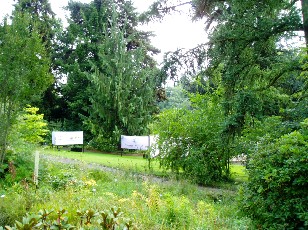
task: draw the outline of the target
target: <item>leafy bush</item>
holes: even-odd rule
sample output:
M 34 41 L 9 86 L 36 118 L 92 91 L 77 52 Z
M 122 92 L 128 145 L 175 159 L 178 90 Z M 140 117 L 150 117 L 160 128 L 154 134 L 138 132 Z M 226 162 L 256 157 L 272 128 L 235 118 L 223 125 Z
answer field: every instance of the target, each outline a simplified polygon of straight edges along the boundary
M 24 181 L 27 182 L 32 181 L 34 166 L 34 158 L 32 155 L 26 154 L 15 158 L 13 158 L 13 160 L 9 162 L 9 170 L 7 174 L 5 175 L 6 183 L 14 184 L 16 182 L 20 182 Z
M 117 151 L 119 147 L 114 144 L 119 142 L 118 141 L 113 138 L 106 138 L 101 135 L 96 135 L 98 136 L 94 136 L 92 140 L 88 142 L 88 148 L 103 151 L 110 152 Z
M 248 122 L 247 122 L 241 136 L 236 139 L 237 143 L 236 147 L 236 151 L 245 155 L 248 162 L 250 156 L 257 152 L 262 142 L 262 145 L 266 145 L 271 143 L 281 136 L 289 133 L 292 131 L 287 122 L 282 122 L 282 117 L 278 116 L 270 116 L 272 117 L 267 117 L 262 120 L 258 120 L 255 118 L 250 117 L 250 118 L 247 117 Z
M 76 191 L 79 191 L 86 187 L 95 189 L 94 188 L 96 185 L 96 180 L 100 180 L 104 182 L 110 180 L 106 173 L 96 170 L 92 170 L 85 175 L 78 173 L 78 166 L 74 165 L 67 165 L 61 167 L 61 164 L 51 164 L 47 166 L 49 171 L 41 175 L 42 183 L 46 186 L 50 186 L 54 190 L 67 190 L 68 188 L 72 188 Z
M 157 146 L 159 153 L 157 157 L 164 168 L 170 169 L 178 174 L 181 172 L 193 181 L 202 184 L 209 184 L 213 182 L 224 180 L 228 173 L 228 152 L 226 152 L 221 137 L 223 125 L 223 116 L 221 106 L 215 100 L 215 96 L 198 95 L 192 98 L 193 105 L 193 110 L 183 109 L 177 109 L 165 110 L 158 116 L 158 120 L 154 123 L 153 128 L 154 133 L 158 136 Z
M 44 136 L 48 133 L 47 126 L 47 122 L 43 120 L 43 114 L 37 114 L 37 113 L 39 109 L 35 107 L 31 107 L 29 106 L 25 108 L 24 107 L 23 113 L 18 116 L 17 122 L 14 126 L 14 133 L 18 134 L 18 137 L 22 139 L 26 142 L 36 144 L 44 142 L 43 136 Z
M 68 212 L 64 209 L 58 210 L 55 215 L 53 215 L 54 211 L 53 210 L 49 211 L 44 209 L 39 211 L 38 214 L 27 214 L 23 218 L 21 222 L 16 220 L 14 226 L 15 227 L 5 226 L 5 229 L 14 230 L 17 229 L 83 229 L 84 226 L 87 229 L 102 229 L 106 230 L 121 229 L 129 230 L 130 229 L 134 229 L 132 221 L 123 217 L 123 213 L 120 208 L 113 207 L 109 210 L 105 211 L 85 210 L 77 210 L 76 214 L 80 220 L 79 224 L 75 223 L 75 225 L 79 225 L 78 228 L 70 223 L 69 219 L 64 215 Z M 3 227 L 0 227 L 0 230 L 4 229 Z
M 193 215 L 192 210 L 188 207 L 190 207 L 189 200 L 185 197 L 184 196 L 178 197 L 171 196 L 171 195 L 167 193 L 165 199 L 165 211 L 164 209 L 165 214 L 164 216 L 166 220 L 167 225 L 171 228 L 173 228 L 177 229 L 181 227 L 185 229 L 189 229 L 189 227 L 191 220 L 186 217 Z
M 0 177 L 7 177 L 8 181 L 11 183 L 25 179 L 31 179 L 33 170 L 34 160 L 32 156 L 34 150 L 35 144 L 38 144 L 44 141 L 43 137 L 48 132 L 47 128 L 46 130 L 47 124 L 43 119 L 43 114 L 37 114 L 38 108 L 28 106 L 17 118 L 9 135 L 9 147 L 6 151 L 4 160 L 4 164 L 0 165 Z
M 0 199 L 0 225 L 10 225 L 14 224 L 15 220 L 19 219 L 26 214 L 28 210 L 32 205 L 34 203 L 38 202 L 36 194 L 32 186 L 25 181 L 21 183 L 16 183 L 10 188 L 3 192 L 4 193 Z
M 247 214 L 252 217 L 256 224 L 266 229 L 306 229 L 308 226 L 308 177 L 308 118 L 302 124 L 302 129 L 283 136 L 278 139 L 273 143 L 259 146 L 259 151 L 253 154 L 249 163 L 249 171 L 250 181 L 241 189 L 241 206 L 243 211 Z
M 34 165 L 34 158 L 32 154 L 28 151 L 34 150 L 30 147 L 28 148 L 24 148 L 24 150 L 19 150 L 17 153 L 12 150 L 7 151 L 4 167 L 2 171 L 0 171 L 0 178 L 4 178 L 5 179 L 0 181 L 0 185 L 13 185 L 14 183 L 18 183 L 23 181 L 28 182 L 28 181 L 32 181 Z

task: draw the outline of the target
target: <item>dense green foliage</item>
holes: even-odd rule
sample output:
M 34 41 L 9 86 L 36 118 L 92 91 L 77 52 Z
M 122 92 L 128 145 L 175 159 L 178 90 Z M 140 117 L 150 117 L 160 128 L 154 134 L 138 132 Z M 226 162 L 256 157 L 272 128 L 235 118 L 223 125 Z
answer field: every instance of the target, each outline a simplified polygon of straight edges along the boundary
M 79 228 L 87 228 L 92 225 L 96 224 L 98 226 L 94 229 L 112 230 L 117 229 L 125 229 L 123 230 L 135 229 L 131 220 L 123 218 L 123 212 L 121 212 L 120 208 L 113 207 L 111 210 L 104 211 L 86 210 L 83 211 L 79 210 L 75 213 L 80 219 L 80 224 Z M 68 212 L 64 209 L 56 211 L 57 215 L 52 218 L 49 216 L 55 211 L 51 211 L 45 210 L 40 210 L 37 214 L 27 215 L 23 218 L 22 222 L 15 221 L 14 227 L 6 226 L 5 225 L 5 229 L 43 229 L 76 229 L 77 227 L 70 224 L 68 218 L 64 215 Z M 4 228 L 0 226 L 0 230 L 4 230 Z
M 171 180 L 165 182 L 161 179 L 121 171 L 109 172 L 88 168 L 89 163 L 73 161 L 75 164 L 59 164 L 46 159 L 42 153 L 40 162 L 39 183 L 36 189 L 30 180 L 25 180 L 21 183 L 14 179 L 12 186 L 5 180 L 0 180 L 0 226 L 14 226 L 16 220 L 22 223 L 22 217 L 27 217 L 26 212 L 31 216 L 36 216 L 44 211 L 48 213 L 53 210 L 46 218 L 46 224 L 52 224 L 62 210 L 66 210 L 61 223 L 68 223 L 75 226 L 79 229 L 87 220 L 87 212 L 91 216 L 91 211 L 108 210 L 115 206 L 120 208 L 124 215 L 120 218 L 121 223 L 125 223 L 128 217 L 137 229 L 196 229 L 200 228 L 219 229 L 246 229 L 252 227 L 249 219 L 238 215 L 238 208 L 236 204 L 234 191 L 229 190 L 201 188 L 195 185 L 181 181 L 176 182 Z M 96 220 L 102 219 L 100 215 L 91 219 L 91 224 L 83 227 L 90 229 L 100 226 Z M 28 170 L 28 175 L 32 174 L 32 170 Z M 30 218 L 24 218 L 25 222 L 30 220 Z
M 308 120 L 306 119 L 302 124 L 302 129 L 279 137 L 274 142 L 268 143 L 264 140 L 259 142 L 257 152 L 255 149 L 253 157 L 249 162 L 249 181 L 241 192 L 242 199 L 241 204 L 242 210 L 247 214 L 253 218 L 258 225 L 265 229 L 305 229 L 308 225 L 308 193 L 307 189 L 308 183 L 307 175 L 308 171 Z
M 14 225 L 14 220 L 23 217 L 28 212 L 36 213 L 40 210 L 62 210 L 60 205 L 66 205 L 73 225 L 78 226 L 80 219 L 72 214 L 77 210 L 103 210 L 97 204 L 104 204 L 104 208 L 123 205 L 126 213 L 130 213 L 132 207 L 136 208 L 133 217 L 139 228 L 152 229 L 181 229 L 210 227 L 221 229 L 247 228 L 247 222 L 233 214 L 234 222 L 228 223 L 223 219 L 219 226 L 219 213 L 212 211 L 213 207 L 199 197 L 192 201 L 184 195 L 146 184 L 133 184 L 137 177 L 128 178 L 122 183 L 116 183 L 119 177 L 100 172 L 84 174 L 76 168 L 59 170 L 51 164 L 41 170 L 41 187 L 34 194 L 30 170 L 33 166 L 31 144 L 43 142 L 42 136 L 46 133 L 43 115 L 36 114 L 37 109 L 32 107 L 26 109 L 28 113 L 20 113 L 27 104 L 38 107 L 45 113 L 52 129 L 71 130 L 84 130 L 85 142 L 97 149 L 112 150 L 117 149 L 120 135 L 148 135 L 151 127 L 157 139 L 158 160 L 165 171 L 199 184 L 206 185 L 230 179 L 230 158 L 240 154 L 246 161 L 249 179 L 241 191 L 241 208 L 255 223 L 257 228 L 305 229 L 308 225 L 307 208 L 307 135 L 308 97 L 307 50 L 302 51 L 294 41 L 299 40 L 298 31 L 303 31 L 308 42 L 308 1 L 272 0 L 267 1 L 241 0 L 212 0 L 177 1 L 173 7 L 172 1 L 158 0 L 141 16 L 137 14 L 131 1 L 119 0 L 95 0 L 89 3 L 70 1 L 67 7 L 69 12 L 68 27 L 60 32 L 60 23 L 55 19 L 48 0 L 16 0 L 15 10 L 10 21 L 5 18 L 0 26 L 0 175 L 3 180 L 0 191 L 8 194 L 0 203 L 0 208 L 5 207 L 5 211 L 0 213 L 0 223 Z M 155 15 L 159 17 L 185 5 L 191 5 L 195 19 L 205 17 L 210 41 L 186 52 L 183 48 L 166 55 L 160 72 L 152 56 L 158 51 L 149 44 L 151 33 L 139 31 L 140 18 L 148 22 Z M 165 92 L 161 85 L 169 78 L 182 84 Z M 55 79 L 68 79 L 64 85 L 55 80 L 52 86 L 52 73 Z M 9 206 L 13 201 L 19 201 L 16 207 Z M 32 220 L 28 215 L 24 222 Z
M 127 50 L 128 43 L 135 39 L 136 34 L 132 34 L 127 37 L 127 32 L 121 29 L 115 24 L 111 23 L 110 28 L 104 32 L 105 36 L 104 43 L 99 46 L 98 51 L 98 64 L 94 65 L 95 73 L 89 76 L 92 92 L 90 99 L 92 105 L 89 118 L 84 122 L 91 127 L 91 131 L 95 136 L 93 142 L 102 142 L 101 145 L 105 150 L 117 148 L 120 135 L 143 135 L 148 134 L 147 126 L 155 109 L 155 69 L 153 71 L 151 66 L 145 64 L 146 56 L 146 50 L 141 47 L 130 50 Z M 119 15 L 113 15 L 112 21 L 117 21 Z
M 248 167 L 250 178 L 244 203 L 247 211 L 256 222 L 266 228 L 305 228 L 307 221 L 306 212 L 307 194 L 305 190 L 306 182 L 301 179 L 300 174 L 305 175 L 307 162 L 306 158 L 307 152 L 300 122 L 307 118 L 307 75 L 302 69 L 302 64 L 306 65 L 307 59 L 301 57 L 301 51 L 293 41 L 300 37 L 297 32 L 301 30 L 305 32 L 306 41 L 308 37 L 307 28 L 307 1 L 301 1 L 303 7 L 299 9 L 299 1 L 248 1 L 230 0 L 222 1 L 218 0 L 210 1 L 198 0 L 189 2 L 183 1 L 174 5 L 170 1 L 158 0 L 145 15 L 155 15 L 159 17 L 183 5 L 190 4 L 195 14 L 195 18 L 206 18 L 209 35 L 209 42 L 187 52 L 179 50 L 172 54 L 166 54 L 165 63 L 162 69 L 163 73 L 171 78 L 176 78 L 186 67 L 186 75 L 182 79 L 185 88 L 191 92 L 197 92 L 203 94 L 220 92 L 216 106 L 220 106 L 222 111 L 221 126 L 215 130 L 220 134 L 221 141 L 224 145 L 226 155 L 243 154 L 248 160 Z M 208 122 L 204 120 L 199 123 L 199 127 Z M 179 159 L 177 153 L 172 153 L 175 159 Z M 279 147 L 288 145 L 284 149 Z M 185 158 L 190 158 L 188 153 Z M 299 186 L 297 180 L 301 181 Z M 289 162 L 294 162 L 294 166 Z
M 10 144 L 9 148 L 6 152 L 6 156 L 0 171 L 0 178 L 5 178 L 11 183 L 23 181 L 28 181 L 32 180 L 32 175 L 28 173 L 33 170 L 33 163 L 31 159 L 32 153 L 36 145 L 44 141 L 44 136 L 48 133 L 47 126 L 47 122 L 43 120 L 43 114 L 37 114 L 38 108 L 32 107 L 27 107 L 18 114 L 16 119 L 13 125 L 8 137 L 8 141 Z
M 57 19 L 55 14 L 52 10 L 51 6 L 48 0 L 15 0 L 16 4 L 15 7 L 15 11 L 22 13 L 28 13 L 30 16 L 30 25 L 36 27 L 39 35 L 40 35 L 41 41 L 45 48 L 46 54 L 51 61 L 49 67 L 49 73 L 53 76 L 54 80 L 53 84 L 50 84 L 48 88 L 43 92 L 42 99 L 31 104 L 40 108 L 40 110 L 44 115 L 46 120 L 51 121 L 56 121 L 63 116 L 63 103 L 60 99 L 59 95 L 60 89 L 59 81 L 60 75 L 60 70 L 56 58 L 56 49 L 57 37 L 62 30 L 60 21 Z
M 50 61 L 46 53 L 45 47 L 42 44 L 40 36 L 36 27 L 31 26 L 29 14 L 22 14 L 17 11 L 14 13 L 11 24 L 8 24 L 6 18 L 0 28 L 0 46 L 1 50 L 0 57 L 0 116 L 0 169 L 4 160 L 8 143 L 7 141 L 8 136 L 18 112 L 22 110 L 25 105 L 39 100 L 41 95 L 44 91 L 52 82 L 52 77 L 49 73 L 49 67 Z
M 165 93 L 166 95 L 166 100 L 164 100 L 158 103 L 158 105 L 161 111 L 165 109 L 176 108 L 190 108 L 190 102 L 189 98 L 187 94 L 181 85 L 176 85 L 178 86 L 170 87 L 166 87 Z
M 228 159 L 230 158 L 229 153 L 225 151 L 224 144 L 221 140 L 223 125 L 223 115 L 221 106 L 217 105 L 217 97 L 205 95 L 198 95 L 191 98 L 192 104 L 192 109 L 173 109 L 165 110 L 159 114 L 158 119 L 154 124 L 153 128 L 158 140 L 156 147 L 159 151 L 158 159 L 163 167 L 178 173 L 183 172 L 185 176 L 200 184 L 208 184 L 219 181 L 229 177 L 229 170 Z
M 117 148 L 120 134 L 138 135 L 146 133 L 146 127 L 154 110 L 154 104 L 156 100 L 155 92 L 160 83 L 156 78 L 156 72 L 155 62 L 150 55 L 158 51 L 149 44 L 149 33 L 137 30 L 138 19 L 131 2 L 122 0 L 116 1 L 107 0 L 103 1 L 94 1 L 88 4 L 70 2 L 68 8 L 70 12 L 69 25 L 60 38 L 60 42 L 57 47 L 59 64 L 61 68 L 61 72 L 67 76 L 67 84 L 64 85 L 62 93 L 66 108 L 64 130 L 84 130 L 88 141 L 96 148 L 108 150 Z
M 55 38 L 57 29 L 59 26 L 59 22 L 55 18 L 55 14 L 52 10 L 50 4 L 48 0 L 14 0 L 18 3 L 15 4 L 15 10 L 21 13 L 25 13 L 29 14 L 30 18 L 30 24 L 36 26 L 37 30 L 41 37 L 43 45 L 44 45 L 48 54 L 51 55 L 53 47 L 52 48 Z
M 21 140 L 27 143 L 36 144 L 43 143 L 44 141 L 44 137 L 48 132 L 47 126 L 47 122 L 43 119 L 44 115 L 42 114 L 37 114 L 37 113 L 39 109 L 35 107 L 31 107 L 29 106 L 25 108 L 24 108 L 23 112 L 21 112 L 17 119 L 15 124 L 14 124 L 12 133 L 10 134 L 15 137 L 10 137 L 11 139 L 15 138 L 16 139 Z
M 216 26 L 209 31 L 209 42 L 185 53 L 181 50 L 167 56 L 163 69 L 164 73 L 173 78 L 179 74 L 184 65 L 189 76 L 184 76 L 183 80 L 184 86 L 192 92 L 212 92 L 219 86 L 222 90 L 221 101 L 226 120 L 224 130 L 232 146 L 232 140 L 236 135 L 240 135 L 243 128 L 249 119 L 261 119 L 265 116 L 279 115 L 280 110 L 297 103 L 301 100 L 295 96 L 295 82 L 299 83 L 294 76 L 300 76 L 300 65 L 298 51 L 282 44 L 285 42 L 289 43 L 288 38 L 294 36 L 293 31 L 297 31 L 301 26 L 300 12 L 296 7 L 295 2 L 287 3 L 289 1 L 270 1 L 265 5 L 261 2 L 250 1 L 243 5 L 241 1 L 213 1 L 209 2 L 200 0 L 192 3 L 197 15 L 206 17 L 217 22 Z M 193 79 L 197 84 L 188 82 Z M 287 87 L 294 89 L 287 92 Z M 290 96 L 291 104 L 286 97 Z M 204 90 L 198 89 L 200 84 Z M 219 72 L 220 78 L 216 79 Z

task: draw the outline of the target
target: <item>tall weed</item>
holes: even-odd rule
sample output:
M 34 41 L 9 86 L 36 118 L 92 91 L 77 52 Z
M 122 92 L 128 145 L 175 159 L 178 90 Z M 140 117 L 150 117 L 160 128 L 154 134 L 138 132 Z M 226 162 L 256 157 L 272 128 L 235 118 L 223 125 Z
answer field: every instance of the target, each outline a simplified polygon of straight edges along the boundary
M 87 210 L 109 210 L 112 206 L 120 207 L 122 212 L 134 223 L 137 229 L 232 229 L 247 229 L 250 224 L 249 219 L 240 217 L 237 213 L 237 208 L 234 196 L 227 193 L 220 193 L 185 182 L 152 180 L 151 177 L 142 177 L 131 174 L 118 172 L 109 173 L 91 169 L 85 169 L 83 164 L 72 166 L 45 161 L 40 170 L 40 181 L 37 189 L 30 183 L 28 189 L 18 182 L 15 186 L 4 189 L 5 196 L 0 202 L 2 212 L 0 225 L 13 225 L 15 220 L 21 221 L 26 213 L 34 214 L 42 210 L 66 210 L 66 216 L 71 225 L 80 226 L 80 215 L 76 214 L 78 210 L 83 214 Z M 53 212 L 50 217 L 55 218 L 57 212 Z

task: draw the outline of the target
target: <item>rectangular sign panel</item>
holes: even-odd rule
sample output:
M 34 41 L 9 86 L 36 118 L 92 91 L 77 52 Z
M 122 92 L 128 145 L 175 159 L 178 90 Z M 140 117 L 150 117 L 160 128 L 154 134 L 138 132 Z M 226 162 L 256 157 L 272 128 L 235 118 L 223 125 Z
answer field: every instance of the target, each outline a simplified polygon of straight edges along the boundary
M 68 145 L 83 144 L 83 131 L 53 131 L 52 134 L 52 144 L 55 145 Z
M 150 137 L 148 136 L 127 136 L 121 135 L 121 148 L 126 149 L 144 150 L 146 150 L 149 148 L 150 144 Z

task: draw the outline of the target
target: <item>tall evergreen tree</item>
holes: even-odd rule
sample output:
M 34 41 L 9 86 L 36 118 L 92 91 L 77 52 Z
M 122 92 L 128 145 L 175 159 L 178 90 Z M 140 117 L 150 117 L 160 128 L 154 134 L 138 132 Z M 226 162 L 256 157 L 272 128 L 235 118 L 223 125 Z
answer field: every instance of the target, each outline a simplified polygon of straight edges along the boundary
M 17 2 L 15 5 L 15 10 L 19 11 L 22 13 L 27 13 L 30 15 L 32 24 L 35 24 L 40 35 L 41 35 L 42 41 L 46 48 L 47 52 L 51 53 L 52 49 L 52 45 L 53 45 L 57 30 L 59 26 L 59 21 L 55 19 L 55 14 L 52 10 L 50 5 L 49 0 L 13 0 Z
M 155 74 L 151 67 L 144 65 L 146 54 L 144 49 L 140 48 L 131 50 L 127 50 L 127 45 L 133 37 L 133 34 L 125 38 L 125 30 L 119 28 L 118 26 L 111 23 L 110 32 L 104 39 L 104 43 L 99 46 L 99 65 L 92 67 L 97 71 L 89 77 L 92 83 L 91 107 L 89 123 L 98 141 L 102 141 L 104 145 L 113 148 L 117 146 L 121 134 L 126 135 L 139 135 L 148 134 L 147 125 L 151 120 L 151 116 L 154 110 L 155 90 Z M 112 21 L 116 21 L 116 16 L 114 16 Z
M 97 134 L 98 130 L 93 130 L 88 118 L 93 116 L 93 107 L 97 100 L 100 101 L 97 94 L 93 94 L 94 91 L 102 92 L 101 89 L 97 89 L 97 84 L 92 84 L 93 79 L 89 76 L 107 75 L 110 83 L 109 96 L 102 93 L 101 97 L 105 98 L 110 103 L 109 108 L 113 107 L 115 102 L 111 98 L 114 94 L 114 90 L 120 89 L 117 84 L 124 84 L 124 82 L 119 83 L 117 78 L 122 76 L 123 68 L 127 68 L 126 72 L 134 75 L 136 68 L 141 65 L 145 69 L 150 67 L 155 70 L 155 62 L 151 57 L 151 53 L 159 52 L 149 44 L 149 33 L 145 33 L 136 29 L 138 23 L 138 19 L 131 2 L 122 0 L 115 1 L 111 0 L 96 0 L 88 4 L 74 2 L 70 2 L 68 6 L 70 13 L 68 30 L 63 33 L 58 49 L 62 51 L 59 56 L 62 60 L 63 73 L 67 75 L 67 83 L 63 90 L 63 98 L 67 103 L 69 110 L 69 114 L 66 124 L 67 129 L 78 129 L 89 130 L 90 126 L 93 134 Z M 154 79 L 152 73 L 148 76 L 153 78 L 144 82 L 144 89 L 151 88 L 150 92 L 152 93 L 160 82 Z M 115 127 L 103 122 L 100 126 L 109 126 L 104 128 L 104 136 L 111 137 Z M 133 93 L 137 91 L 131 87 L 137 87 L 139 79 L 132 81 L 127 81 L 125 87 Z M 114 114 L 109 119 L 117 119 L 117 115 L 118 111 L 113 110 Z M 148 118 L 142 118 L 143 120 L 148 121 Z M 144 51 L 140 57 L 141 49 Z M 111 121 L 111 123 L 119 123 L 116 121 Z M 153 79 L 156 84 L 152 85 Z M 137 67 L 133 67 L 133 62 Z M 150 99 L 155 100 L 155 96 Z M 134 106 L 135 102 L 131 99 Z M 131 122 L 127 119 L 126 123 Z M 145 109 L 153 109 L 149 107 Z

